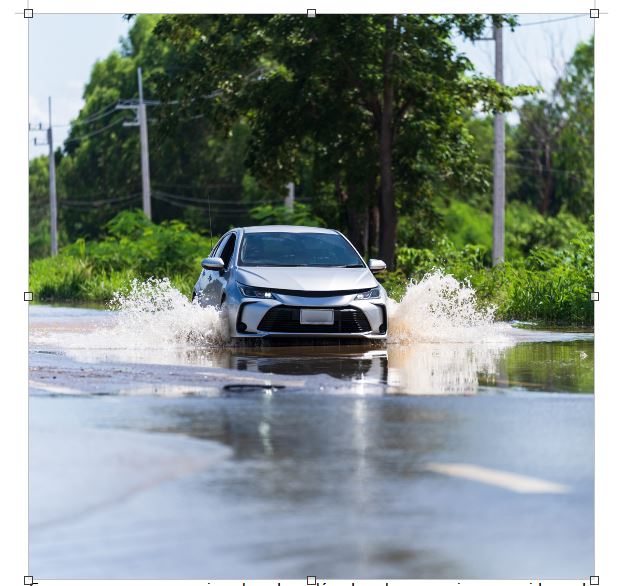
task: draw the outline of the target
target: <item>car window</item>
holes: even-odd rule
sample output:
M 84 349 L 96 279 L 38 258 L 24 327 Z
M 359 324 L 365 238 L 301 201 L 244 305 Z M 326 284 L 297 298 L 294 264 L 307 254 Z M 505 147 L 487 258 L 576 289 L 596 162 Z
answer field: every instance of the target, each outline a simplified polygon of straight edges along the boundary
M 245 234 L 240 249 L 240 263 L 244 266 L 275 266 L 350 267 L 363 268 L 364 264 L 358 254 L 342 235 L 335 233 L 305 232 L 255 232 Z
M 224 263 L 224 267 L 226 268 L 228 267 L 235 248 L 236 234 L 231 234 L 222 251 L 220 255 Z
M 213 248 L 211 251 L 209 256 L 212 257 L 216 256 L 221 247 L 224 243 L 229 235 L 230 234 L 226 234 L 221 237 L 217 243 Z

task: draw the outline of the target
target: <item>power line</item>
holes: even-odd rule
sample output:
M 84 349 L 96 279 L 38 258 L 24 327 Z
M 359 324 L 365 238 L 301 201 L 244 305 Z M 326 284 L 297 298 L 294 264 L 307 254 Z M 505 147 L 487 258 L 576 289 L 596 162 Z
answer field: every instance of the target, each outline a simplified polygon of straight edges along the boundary
M 155 185 L 170 188 L 183 189 L 187 189 L 197 191 L 204 188 L 216 188 L 237 189 L 241 189 L 240 185 L 232 183 L 217 183 L 203 184 L 203 186 L 200 186 L 192 184 L 185 184 L 163 183 L 154 183 Z
M 156 190 L 155 193 L 159 194 L 163 200 L 171 200 L 185 204 L 185 203 L 193 207 L 203 207 L 216 204 L 229 207 L 234 206 L 251 209 L 263 205 L 282 205 L 281 200 L 272 201 L 250 202 L 227 200 L 218 200 L 211 198 L 190 198 L 183 196 L 179 196 Z
M 258 204 L 253 204 L 246 202 L 229 200 L 219 199 L 214 199 L 210 197 L 200 198 L 195 198 L 173 194 L 159 190 L 155 190 L 155 193 L 157 193 L 163 197 L 170 198 L 185 202 L 203 204 L 213 203 L 219 204 L 236 205 L 253 207 Z
M 250 206 L 250 208 L 246 208 L 240 207 L 236 208 L 224 207 L 215 210 L 215 202 L 212 200 L 206 200 L 202 202 L 196 202 L 182 201 L 164 196 L 158 192 L 154 192 L 154 197 L 164 202 L 175 206 L 184 208 L 187 207 L 191 207 L 211 209 L 219 213 L 223 212 L 226 213 L 247 213 L 256 206 Z M 229 206 L 226 203 L 222 205 Z
M 94 200 L 86 198 L 84 199 L 62 199 L 60 203 L 65 206 L 72 207 L 90 206 L 95 207 L 99 207 L 99 206 L 117 203 L 124 203 L 138 198 L 142 194 L 138 192 L 133 194 L 123 197 Z
M 114 103 L 84 118 L 78 118 L 68 123 L 64 124 L 56 124 L 51 126 L 54 128 L 62 128 L 86 124 L 89 124 L 105 117 L 116 111 L 115 105 L 117 105 L 117 102 Z
M 97 121 L 109 116 L 116 111 L 115 107 L 97 116 L 92 117 L 84 119 L 78 119 L 72 122 L 71 125 L 81 125 L 90 124 Z
M 119 101 L 117 100 L 111 103 L 97 111 L 87 115 L 83 119 L 79 119 L 73 122 L 76 124 L 88 123 L 97 120 L 114 111 Z
M 80 142 L 89 138 L 100 134 L 112 128 L 125 120 L 125 119 L 121 118 L 95 131 L 81 135 L 77 137 L 71 138 L 66 139 L 65 143 L 72 142 Z
M 173 206 L 181 208 L 197 207 L 209 209 L 209 202 L 205 202 L 205 206 L 197 205 L 199 204 L 184 203 L 161 196 L 158 192 L 154 192 L 153 197 L 158 200 Z M 220 210 L 212 210 L 210 214 L 222 217 L 237 216 L 249 216 L 249 210 L 229 210 L 224 209 Z
M 517 27 L 532 26 L 536 25 L 547 24 L 557 22 L 579 18 L 586 16 L 589 16 L 588 13 L 583 13 L 581 14 L 577 14 L 569 16 L 552 19 L 545 20 L 518 24 Z

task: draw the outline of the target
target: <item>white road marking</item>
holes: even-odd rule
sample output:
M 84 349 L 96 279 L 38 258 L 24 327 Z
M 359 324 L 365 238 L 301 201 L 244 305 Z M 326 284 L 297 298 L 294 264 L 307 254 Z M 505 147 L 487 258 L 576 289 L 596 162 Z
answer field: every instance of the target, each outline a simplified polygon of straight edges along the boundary
M 36 390 L 48 392 L 53 394 L 76 395 L 85 395 L 81 391 L 64 386 L 37 381 L 29 378 L 29 387 Z
M 567 486 L 533 477 L 488 468 L 471 464 L 455 463 L 428 463 L 425 469 L 445 475 L 462 478 L 495 486 L 519 493 L 565 493 L 569 491 Z

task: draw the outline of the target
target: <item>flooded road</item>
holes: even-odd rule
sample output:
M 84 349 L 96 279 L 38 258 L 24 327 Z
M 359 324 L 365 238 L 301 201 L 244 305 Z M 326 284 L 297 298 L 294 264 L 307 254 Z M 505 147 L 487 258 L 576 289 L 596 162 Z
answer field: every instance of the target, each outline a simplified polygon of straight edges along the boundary
M 121 328 L 114 312 L 32 305 L 30 315 L 30 573 L 40 578 L 303 578 L 309 574 L 323 578 L 573 578 L 593 574 L 593 380 L 594 346 L 592 333 L 545 332 L 501 326 L 488 334 L 401 342 L 392 340 L 387 345 L 237 346 L 199 342 L 197 325 L 173 333 L 179 323 L 135 321 Z M 215 317 L 202 314 L 210 329 Z

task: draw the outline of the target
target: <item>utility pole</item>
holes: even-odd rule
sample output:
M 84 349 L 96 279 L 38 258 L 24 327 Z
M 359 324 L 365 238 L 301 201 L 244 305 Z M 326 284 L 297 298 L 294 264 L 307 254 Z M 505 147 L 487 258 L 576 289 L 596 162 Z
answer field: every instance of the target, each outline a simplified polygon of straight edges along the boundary
M 146 108 L 143 97 L 142 70 L 139 66 L 137 72 L 138 79 L 139 97 L 138 114 L 140 131 L 141 153 L 142 180 L 143 208 L 144 212 L 148 219 L 152 219 L 151 210 L 150 172 L 149 167 L 148 136 Z
M 56 169 L 54 153 L 51 107 L 51 98 L 50 96 L 48 101 L 49 109 L 49 127 L 45 129 L 47 139 L 46 143 L 38 142 L 36 137 L 33 142 L 35 146 L 49 146 L 49 188 L 50 212 L 51 255 L 55 257 L 58 253 L 58 228 L 56 182 Z M 41 122 L 35 128 L 29 122 L 29 131 L 34 132 L 44 132 Z
M 493 234 L 492 261 L 494 266 L 504 261 L 505 215 L 505 124 L 503 112 L 495 112 L 494 119 L 494 149 L 493 172 Z M 499 84 L 504 84 L 503 59 L 503 46 L 502 25 L 495 20 L 493 24 L 493 34 L 495 42 L 495 79 Z
M 289 182 L 286 186 L 288 193 L 284 200 L 284 206 L 292 212 L 294 208 L 295 194 L 295 186 L 294 182 Z
M 128 103 L 117 104 L 116 109 L 130 109 L 135 111 L 136 117 L 135 121 L 127 121 L 123 122 L 123 126 L 138 126 L 140 131 L 141 162 L 142 182 L 143 210 L 148 219 L 152 219 L 151 208 L 151 192 L 150 179 L 149 158 L 148 135 L 146 106 L 143 95 L 142 72 L 141 67 L 137 67 L 137 72 L 139 96 L 139 100 L 138 104 Z
M 50 96 L 48 101 L 49 107 L 49 126 L 47 132 L 47 140 L 49 148 L 49 180 L 50 202 L 50 219 L 51 241 L 51 252 L 52 256 L 56 256 L 58 252 L 57 204 L 56 183 L 56 169 L 53 142 L 52 117 L 51 111 L 52 109 Z

